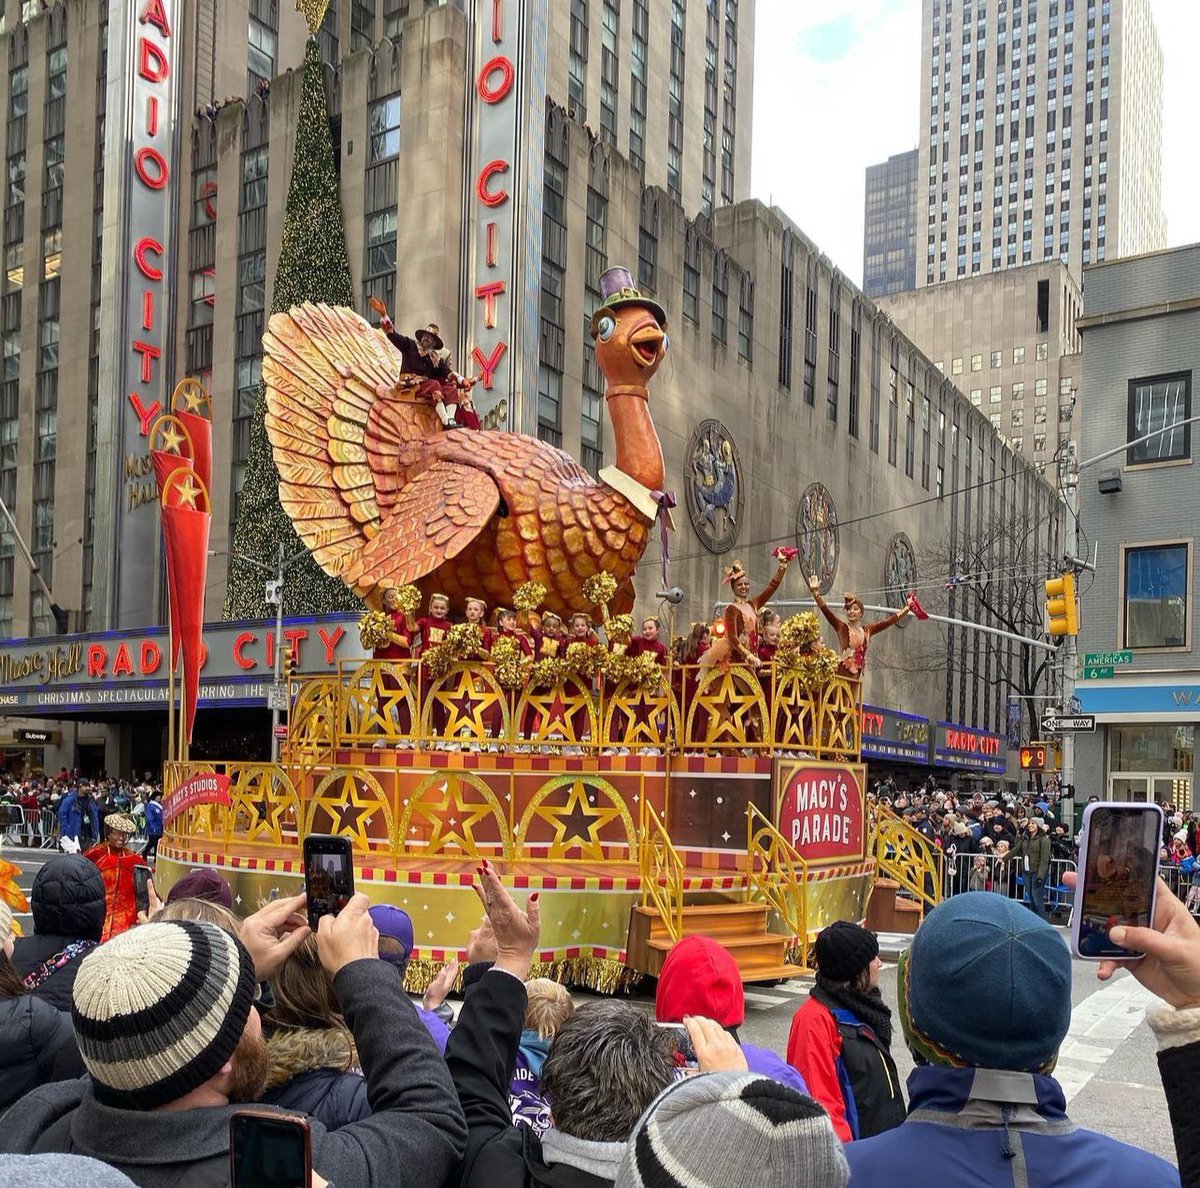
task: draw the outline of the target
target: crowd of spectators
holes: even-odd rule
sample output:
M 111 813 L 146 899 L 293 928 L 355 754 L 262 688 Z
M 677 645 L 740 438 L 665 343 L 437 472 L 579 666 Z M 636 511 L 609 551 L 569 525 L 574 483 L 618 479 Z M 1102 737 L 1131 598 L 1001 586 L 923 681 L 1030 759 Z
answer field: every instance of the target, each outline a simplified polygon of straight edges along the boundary
M 520 907 L 489 863 L 479 866 L 476 889 L 484 909 L 460 971 L 453 963 L 434 979 L 419 1005 L 402 991 L 415 941 L 406 913 L 358 895 L 312 933 L 302 896 L 272 900 L 243 920 L 220 872 L 200 868 L 181 878 L 138 924 L 101 943 L 105 885 L 85 857 L 62 853 L 43 864 L 31 890 L 33 933 L 13 942 L 11 912 L 0 899 L 0 1110 L 0 1183 L 16 1187 L 45 1182 L 206 1188 L 228 1184 L 230 1115 L 247 1102 L 303 1113 L 310 1123 L 314 1186 L 420 1185 L 424 1188 L 659 1188 L 753 1184 L 780 1188 L 957 1184 L 1164 1188 L 1181 1183 L 1180 1172 L 1161 1159 L 1070 1123 L 1052 1068 L 1071 1017 L 1072 962 L 1060 934 L 1018 902 L 990 893 L 961 893 L 930 912 L 898 969 L 899 1028 L 879 990 L 879 949 L 873 934 L 851 921 L 829 925 L 816 940 L 817 984 L 796 1014 L 785 1057 L 741 1040 L 746 1000 L 734 958 L 714 937 L 686 937 L 667 955 L 652 1010 L 619 998 L 577 1002 L 563 985 L 534 974 L 542 910 L 536 892 Z M 1164 887 L 1154 927 L 1113 937 L 1148 952 L 1133 974 L 1169 1005 L 1152 1017 L 1185 1186 L 1200 1183 L 1200 1095 L 1193 1072 L 1200 1049 L 1200 927 Z M 917 1062 L 904 1094 L 890 1048 L 900 1033 Z M 463 999 L 455 1020 L 445 1000 L 461 977 Z
M 147 772 L 142 778 L 120 779 L 103 776 L 93 777 L 63 768 L 56 775 L 0 776 L 0 830 L 8 842 L 30 846 L 57 846 L 75 852 L 85 850 L 105 837 L 104 822 L 113 813 L 130 816 L 138 828 L 138 836 L 148 839 L 148 860 L 152 860 L 160 830 L 154 803 L 161 803 L 162 785 Z

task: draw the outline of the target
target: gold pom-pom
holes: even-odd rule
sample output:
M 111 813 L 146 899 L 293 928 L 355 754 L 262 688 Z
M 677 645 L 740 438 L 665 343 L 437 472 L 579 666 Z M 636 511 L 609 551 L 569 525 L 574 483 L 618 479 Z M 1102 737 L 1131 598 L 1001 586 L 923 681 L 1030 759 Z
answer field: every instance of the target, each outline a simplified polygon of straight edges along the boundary
M 634 673 L 633 678 L 637 687 L 642 690 L 656 696 L 661 691 L 663 684 L 663 667 L 652 653 L 642 652 L 634 660 Z
M 531 667 L 529 673 L 529 682 L 531 687 L 537 689 L 549 689 L 561 684 L 566 678 L 568 673 L 566 664 L 562 659 L 555 657 L 538 660 Z
M 583 584 L 583 593 L 586 600 L 593 605 L 606 606 L 612 600 L 617 590 L 617 583 L 614 577 L 605 571 L 587 578 Z
M 816 616 L 813 612 L 806 611 L 789 617 L 781 625 L 778 648 L 802 650 L 820 638 L 820 626 Z
M 516 611 L 531 612 L 535 611 L 540 607 L 546 596 L 547 590 L 544 584 L 536 581 L 527 581 L 515 589 L 513 596 L 513 604 Z
M 632 638 L 634 627 L 633 615 L 627 613 L 611 617 L 606 624 L 606 633 L 611 644 L 628 644 Z
M 822 648 L 814 652 L 800 655 L 792 669 L 798 677 L 800 684 L 809 692 L 819 691 L 835 676 L 838 666 L 838 655 L 830 649 Z
M 486 654 L 482 629 L 477 623 L 460 623 L 452 626 L 447 634 L 445 646 L 449 649 L 454 659 L 460 661 L 478 658 Z
M 422 664 L 434 682 L 439 680 L 447 674 L 455 661 L 453 653 L 448 644 L 444 643 L 422 651 L 421 658 Z
M 408 584 L 397 589 L 399 608 L 407 614 L 413 614 L 421 604 L 421 594 L 416 585 Z
M 589 681 L 598 676 L 603 666 L 605 654 L 603 649 L 591 646 L 583 642 L 575 642 L 568 645 L 565 661 L 566 668 L 570 673 Z
M 524 683 L 526 668 L 525 657 L 516 639 L 504 636 L 500 636 L 494 641 L 491 652 L 494 674 L 498 683 L 505 689 L 516 689 Z
M 365 649 L 373 651 L 384 648 L 390 643 L 393 626 L 392 616 L 383 611 L 368 611 L 359 621 L 358 626 L 361 646 Z

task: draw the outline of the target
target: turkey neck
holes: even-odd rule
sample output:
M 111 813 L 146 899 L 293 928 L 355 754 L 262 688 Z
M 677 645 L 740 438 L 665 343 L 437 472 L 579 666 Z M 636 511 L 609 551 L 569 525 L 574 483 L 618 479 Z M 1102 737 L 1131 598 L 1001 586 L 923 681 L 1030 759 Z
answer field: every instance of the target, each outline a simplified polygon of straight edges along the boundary
M 612 384 L 606 389 L 606 400 L 613 429 L 617 452 L 616 465 L 620 471 L 650 490 L 662 490 L 665 481 L 664 466 L 661 446 L 649 413 L 647 389 L 643 385 L 627 384 Z

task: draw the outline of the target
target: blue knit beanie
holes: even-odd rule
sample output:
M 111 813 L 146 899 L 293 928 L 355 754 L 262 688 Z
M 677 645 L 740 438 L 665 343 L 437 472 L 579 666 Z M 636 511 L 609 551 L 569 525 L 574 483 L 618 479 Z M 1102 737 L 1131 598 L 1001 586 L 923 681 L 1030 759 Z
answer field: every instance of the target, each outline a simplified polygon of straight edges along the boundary
M 1068 948 L 1052 926 L 1016 901 L 990 892 L 967 892 L 943 902 L 927 916 L 897 968 L 901 1026 L 911 1051 L 931 1064 L 1032 1072 L 1051 1072 L 1070 1023 L 1072 971 Z

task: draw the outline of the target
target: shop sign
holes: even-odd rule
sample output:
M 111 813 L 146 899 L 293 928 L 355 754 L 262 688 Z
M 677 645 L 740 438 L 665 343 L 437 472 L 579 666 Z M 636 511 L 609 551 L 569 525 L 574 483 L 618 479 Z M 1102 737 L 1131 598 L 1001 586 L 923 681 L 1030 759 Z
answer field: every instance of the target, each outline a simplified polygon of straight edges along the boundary
M 154 627 L 141 632 L 96 633 L 39 641 L 24 640 L 0 642 L 0 714 L 30 709 L 71 711 L 105 707 L 156 708 L 166 703 L 169 647 L 165 628 Z M 273 620 L 210 623 L 205 629 L 200 704 L 263 705 L 274 680 L 275 656 L 274 624 Z M 284 620 L 283 647 L 295 653 L 297 671 L 311 673 L 335 671 L 339 663 L 366 657 L 359 642 L 355 616 L 329 616 L 320 618 Z
M 541 260 L 546 76 L 547 0 L 472 0 L 468 14 L 474 29 L 470 149 L 471 215 L 464 230 L 471 282 L 464 326 L 464 371 L 480 378 L 474 401 L 481 416 L 493 413 L 502 428 L 521 428 L 522 399 L 536 417 L 536 371 Z
M 58 744 L 60 737 L 60 732 L 56 730 L 18 729 L 13 732 L 15 742 L 37 745 L 49 745 Z
M 163 825 L 168 826 L 179 816 L 193 807 L 212 804 L 228 806 L 231 802 L 229 793 L 230 777 L 220 773 L 202 773 L 190 777 L 177 786 L 163 801 Z
M 866 837 L 865 818 L 865 766 L 859 765 L 802 761 L 780 761 L 775 769 L 777 829 L 808 864 L 817 865 L 861 861 L 865 856 Z
M 948 722 L 937 722 L 934 734 L 933 762 L 935 766 L 945 766 L 1001 774 L 1007 770 L 1006 751 L 1003 738 L 997 734 Z
M 924 764 L 928 763 L 931 732 L 929 719 L 920 716 L 886 708 L 864 705 L 862 712 L 862 754 L 864 758 L 876 759 L 908 760 Z

